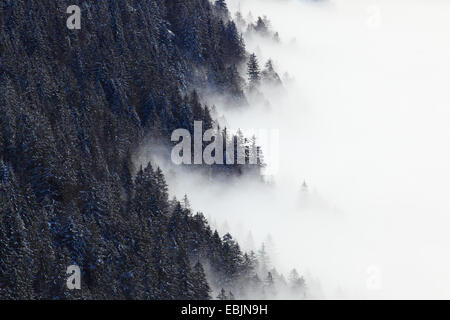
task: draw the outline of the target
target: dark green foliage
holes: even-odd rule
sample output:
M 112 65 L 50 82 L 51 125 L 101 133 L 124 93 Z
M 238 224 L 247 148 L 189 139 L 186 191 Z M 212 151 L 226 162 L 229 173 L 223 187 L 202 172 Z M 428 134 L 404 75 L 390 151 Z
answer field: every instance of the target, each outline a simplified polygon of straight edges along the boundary
M 202 105 L 194 88 L 209 86 L 243 100 L 242 81 L 235 68 L 245 57 L 243 42 L 233 23 L 217 13 L 217 8 L 225 9 L 222 5 L 214 6 L 207 0 L 144 0 L 81 1 L 82 30 L 67 30 L 66 25 L 68 1 L 21 1 L 5 0 L 0 3 L 0 299 L 206 299 L 210 297 L 210 288 L 202 264 L 206 266 L 224 282 L 231 286 L 245 267 L 240 259 L 242 254 L 237 244 L 212 232 L 202 214 L 193 215 L 189 208 L 168 200 L 167 186 L 161 169 L 149 166 L 134 171 L 131 155 L 149 134 L 168 142 L 172 131 L 177 128 L 192 129 L 193 120 L 203 120 L 206 129 L 214 127 L 209 108 Z M 65 285 L 67 267 L 73 264 L 81 266 L 82 291 L 69 291 Z
M 250 55 L 247 65 L 248 70 L 247 73 L 248 73 L 249 85 L 251 89 L 254 89 L 258 87 L 260 83 L 261 77 L 261 73 L 258 61 L 256 56 L 254 53 Z
M 202 265 L 199 261 L 194 265 L 192 276 L 195 289 L 193 290 L 195 291 L 194 298 L 196 300 L 209 300 L 210 298 L 210 292 L 211 290 L 208 284 L 204 270 Z

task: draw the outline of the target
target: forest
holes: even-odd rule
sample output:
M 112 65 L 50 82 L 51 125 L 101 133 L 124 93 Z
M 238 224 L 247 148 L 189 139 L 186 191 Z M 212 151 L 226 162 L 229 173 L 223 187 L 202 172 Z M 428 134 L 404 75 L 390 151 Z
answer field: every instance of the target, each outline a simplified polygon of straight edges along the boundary
M 3 0 L 0 4 L 0 299 L 149 299 L 184 300 L 270 298 L 280 285 L 303 296 L 307 285 L 294 269 L 287 280 L 269 265 L 264 246 L 257 252 L 245 252 L 229 233 L 221 235 L 210 226 L 203 213 L 192 211 L 188 199 L 170 199 L 166 179 L 161 169 L 151 163 L 137 167 L 133 156 L 139 146 L 150 138 L 171 146 L 170 134 L 179 127 L 194 133 L 194 121 L 202 121 L 205 130 L 214 129 L 236 145 L 245 145 L 246 160 L 258 153 L 259 161 L 255 164 L 216 165 L 191 168 L 213 176 L 259 175 L 263 164 L 262 151 L 250 137 L 228 134 L 226 129 L 219 126 L 211 105 L 202 96 L 197 88 L 207 88 L 245 108 L 247 95 L 258 88 L 259 81 L 281 82 L 270 61 L 261 69 L 255 55 L 246 51 L 242 33 L 243 17 L 232 18 L 225 0 L 103 0 L 99 1 Z M 66 286 L 66 268 L 75 264 L 81 268 L 81 290 L 68 290 Z M 74 3 L 81 8 L 82 26 L 80 30 L 68 30 L 66 8 Z M 260 18 L 244 32 L 267 32 L 264 19 Z

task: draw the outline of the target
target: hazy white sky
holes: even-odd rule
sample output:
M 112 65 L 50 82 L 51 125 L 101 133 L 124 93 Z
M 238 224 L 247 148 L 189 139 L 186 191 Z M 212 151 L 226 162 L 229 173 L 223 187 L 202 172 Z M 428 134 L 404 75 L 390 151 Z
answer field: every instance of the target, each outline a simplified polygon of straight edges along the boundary
M 245 113 L 226 115 L 232 127 L 255 128 L 275 128 L 280 130 L 280 169 L 275 177 L 275 188 L 268 190 L 243 181 L 231 187 L 198 181 L 191 177 L 173 182 L 173 193 L 181 193 L 188 189 L 194 207 L 211 215 L 218 221 L 227 220 L 232 227 L 240 224 L 244 230 L 251 229 L 258 241 L 271 232 L 277 246 L 277 262 L 281 269 L 295 266 L 319 279 L 326 298 L 450 298 L 450 151 L 450 2 L 434 0 L 334 0 L 327 1 L 227 0 L 232 11 L 240 7 L 245 18 L 250 10 L 254 16 L 267 15 L 283 41 L 278 45 L 264 41 L 249 41 L 247 49 L 258 53 L 261 61 L 273 58 L 280 74 L 287 72 L 296 80 L 287 87 L 287 94 L 268 96 L 272 106 L 271 112 L 254 105 Z M 313 190 L 308 208 L 299 205 L 300 184 L 305 178 Z

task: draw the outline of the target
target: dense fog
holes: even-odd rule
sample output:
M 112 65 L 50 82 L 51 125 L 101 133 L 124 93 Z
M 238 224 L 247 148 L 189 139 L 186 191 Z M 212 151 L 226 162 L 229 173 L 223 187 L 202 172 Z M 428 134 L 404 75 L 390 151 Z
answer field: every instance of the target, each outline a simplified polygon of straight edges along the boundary
M 251 100 L 248 109 L 228 105 L 217 97 L 209 96 L 208 103 L 214 103 L 225 124 L 233 128 L 264 130 L 277 133 L 271 143 L 262 143 L 267 155 L 266 185 L 246 177 L 230 181 L 209 180 L 158 160 L 167 173 L 171 194 L 180 198 L 187 192 L 194 209 L 205 213 L 221 232 L 231 231 L 247 250 L 257 249 L 263 241 L 270 247 L 273 265 L 280 271 L 286 273 L 295 266 L 306 279 L 310 298 L 449 298 L 450 277 L 449 273 L 450 261 L 447 250 L 450 239 L 448 234 L 450 201 L 447 194 L 450 177 L 450 154 L 447 148 L 449 140 L 450 65 L 448 40 L 450 35 L 450 3 L 443 1 L 360 0 L 322 1 L 229 0 L 229 7 L 233 13 L 239 10 L 247 21 L 265 15 L 271 22 L 272 31 L 279 33 L 280 42 L 257 36 L 246 36 L 247 51 L 256 53 L 262 66 L 270 57 L 283 80 L 283 88 L 261 88 L 266 101 Z

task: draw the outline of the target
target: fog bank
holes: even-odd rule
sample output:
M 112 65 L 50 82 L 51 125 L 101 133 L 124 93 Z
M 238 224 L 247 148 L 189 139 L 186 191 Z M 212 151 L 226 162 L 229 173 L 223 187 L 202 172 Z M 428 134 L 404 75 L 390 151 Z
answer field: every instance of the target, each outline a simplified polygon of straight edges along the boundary
M 229 183 L 208 181 L 187 172 L 179 172 L 169 178 L 171 193 L 181 198 L 187 189 L 194 209 L 205 212 L 222 229 L 226 220 L 231 232 L 243 243 L 250 229 L 257 244 L 270 233 L 276 245 L 276 265 L 282 272 L 294 266 L 304 275 L 311 286 L 311 298 L 450 298 L 449 215 L 450 152 L 447 147 L 449 142 L 450 98 L 450 46 L 448 41 L 450 34 L 450 3 L 444 1 L 362 0 L 322 1 L 228 0 L 232 12 L 240 9 L 245 18 L 251 10 L 253 17 L 268 15 L 274 30 L 280 33 L 281 43 L 247 38 L 247 51 L 256 52 L 261 63 L 272 57 L 280 74 L 287 72 L 293 80 L 286 83 L 284 94 L 264 92 L 271 105 L 270 110 L 256 104 L 244 111 L 226 111 L 227 122 L 234 128 L 270 128 L 280 130 L 279 167 L 272 178 L 274 185 L 264 186 L 244 179 Z M 303 180 L 308 184 L 308 189 L 302 191 Z M 313 281 L 313 277 L 319 279 L 321 288 Z

